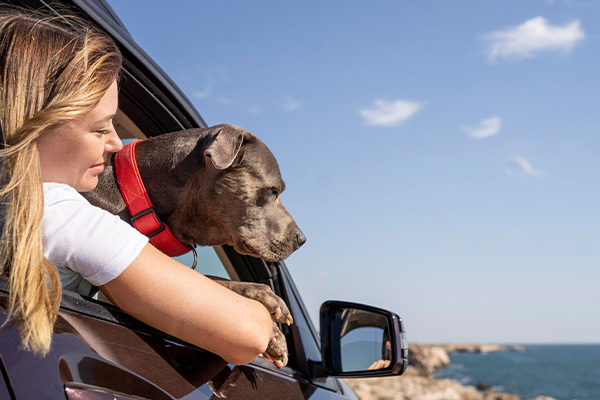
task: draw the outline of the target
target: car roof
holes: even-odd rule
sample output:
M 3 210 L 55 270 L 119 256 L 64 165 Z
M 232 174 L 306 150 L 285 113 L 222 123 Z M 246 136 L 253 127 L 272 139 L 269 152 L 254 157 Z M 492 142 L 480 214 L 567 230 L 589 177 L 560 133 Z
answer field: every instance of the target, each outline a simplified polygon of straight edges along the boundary
M 148 137 L 190 128 L 207 127 L 207 124 L 191 102 L 171 79 L 157 64 L 135 41 L 121 20 L 106 0 L 0 0 L 0 2 L 33 8 L 51 10 L 57 14 L 76 13 L 84 17 L 110 35 L 118 45 L 123 55 L 123 79 L 121 80 L 120 107 L 126 115 L 143 114 L 151 118 L 142 122 L 141 131 Z
M 144 86 L 150 86 L 149 91 L 160 100 L 167 109 L 174 121 L 157 130 L 149 130 L 149 136 L 176 130 L 207 126 L 200 114 L 180 89 L 146 52 L 137 44 L 117 14 L 105 0 L 62 0 L 61 5 L 74 5 L 86 14 L 88 18 L 98 25 L 111 36 L 118 44 L 124 57 L 124 70 L 129 77 L 139 81 Z M 26 3 L 33 3 L 38 2 L 44 4 L 43 0 L 31 0 Z M 170 119 L 165 115 L 163 119 Z
M 104 12 L 106 16 L 110 18 L 119 26 L 125 31 L 129 33 L 126 27 L 122 21 L 114 10 L 107 1 L 103 0 L 73 0 L 79 7 L 85 7 L 86 4 L 93 4 Z

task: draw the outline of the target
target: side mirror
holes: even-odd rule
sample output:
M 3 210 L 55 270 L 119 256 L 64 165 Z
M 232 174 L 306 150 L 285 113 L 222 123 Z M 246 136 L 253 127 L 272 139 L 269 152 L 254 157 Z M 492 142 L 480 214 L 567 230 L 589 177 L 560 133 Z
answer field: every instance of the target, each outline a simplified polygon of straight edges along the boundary
M 324 375 L 346 377 L 371 377 L 400 375 L 405 371 L 408 364 L 408 349 L 402 321 L 396 314 L 382 309 L 360 304 L 337 301 L 326 301 L 321 307 L 320 315 L 322 360 L 322 371 Z

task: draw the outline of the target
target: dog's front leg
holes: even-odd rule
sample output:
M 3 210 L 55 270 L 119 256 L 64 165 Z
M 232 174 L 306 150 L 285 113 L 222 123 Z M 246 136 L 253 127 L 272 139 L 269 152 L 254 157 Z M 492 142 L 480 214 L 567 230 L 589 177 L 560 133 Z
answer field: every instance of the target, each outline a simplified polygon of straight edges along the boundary
M 273 320 L 273 332 L 272 337 L 267 349 L 268 356 L 275 360 L 279 361 L 285 366 L 288 360 L 287 343 L 284 335 L 280 329 L 278 323 L 285 323 L 289 325 L 293 323 L 293 319 L 285 302 L 271 290 L 269 286 L 258 283 L 233 281 L 218 277 L 210 276 L 206 276 L 209 278 L 240 295 L 257 301 L 264 305 L 270 314 Z
M 261 283 L 247 282 L 233 281 L 218 277 L 210 276 L 206 276 L 216 282 L 240 295 L 257 301 L 264 305 L 270 313 L 273 320 L 280 323 L 285 323 L 290 326 L 293 322 L 293 319 L 289 311 L 287 306 L 283 300 L 273 292 L 269 286 Z

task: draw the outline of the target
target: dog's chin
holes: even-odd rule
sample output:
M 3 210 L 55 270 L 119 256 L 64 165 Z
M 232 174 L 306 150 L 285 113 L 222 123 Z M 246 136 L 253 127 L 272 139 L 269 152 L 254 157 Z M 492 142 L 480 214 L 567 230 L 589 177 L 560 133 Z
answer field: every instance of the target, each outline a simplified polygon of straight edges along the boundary
M 275 262 L 282 261 L 290 255 L 280 255 L 275 253 L 271 251 L 262 251 L 253 246 L 246 241 L 242 240 L 236 240 L 233 245 L 234 248 L 238 253 L 262 259 L 266 261 Z
M 246 241 L 240 240 L 235 240 L 233 244 L 234 249 L 239 253 L 245 255 L 247 255 L 258 258 L 262 258 L 258 251 Z

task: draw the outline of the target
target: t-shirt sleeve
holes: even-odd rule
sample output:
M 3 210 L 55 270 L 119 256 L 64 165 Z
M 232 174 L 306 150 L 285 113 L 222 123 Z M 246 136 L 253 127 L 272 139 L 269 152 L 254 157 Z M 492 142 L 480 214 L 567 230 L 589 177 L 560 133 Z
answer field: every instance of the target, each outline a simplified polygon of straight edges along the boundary
M 42 225 L 42 234 L 44 254 L 49 261 L 56 265 L 61 265 L 81 274 L 84 278 L 94 285 L 99 286 L 107 283 L 119 276 L 137 257 L 148 242 L 148 238 L 140 233 L 117 216 L 92 205 L 73 189 L 65 185 L 44 183 L 45 204 Z

